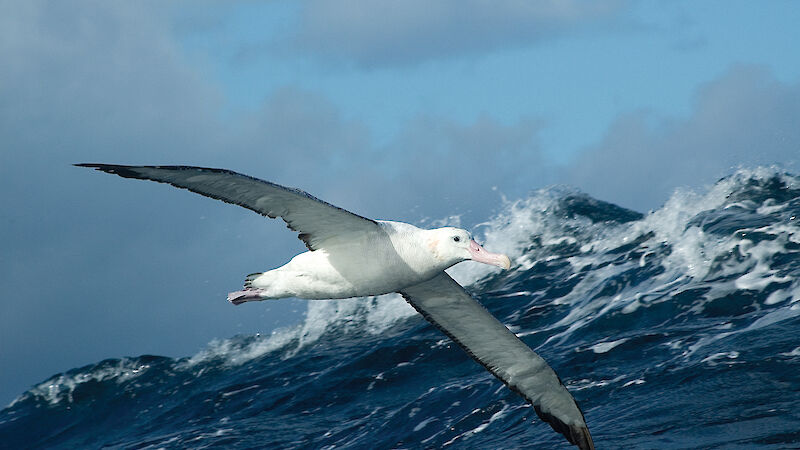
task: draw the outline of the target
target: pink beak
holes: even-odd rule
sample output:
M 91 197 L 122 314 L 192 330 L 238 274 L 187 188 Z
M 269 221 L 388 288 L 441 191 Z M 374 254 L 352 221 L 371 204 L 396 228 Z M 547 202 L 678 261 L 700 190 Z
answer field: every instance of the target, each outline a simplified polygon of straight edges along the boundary
M 505 255 L 497 253 L 492 253 L 487 251 L 472 239 L 469 246 L 469 251 L 471 255 L 471 259 L 475 261 L 491 265 L 494 265 L 505 269 L 509 269 L 511 264 L 509 258 Z

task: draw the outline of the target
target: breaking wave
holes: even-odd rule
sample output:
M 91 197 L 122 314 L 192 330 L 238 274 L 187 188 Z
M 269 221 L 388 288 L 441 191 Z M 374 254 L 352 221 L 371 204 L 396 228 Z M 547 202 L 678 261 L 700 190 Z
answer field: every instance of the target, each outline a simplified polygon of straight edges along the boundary
M 797 378 L 800 366 L 800 178 L 773 168 L 742 169 L 702 192 L 679 189 L 660 209 L 642 214 L 600 201 L 565 186 L 540 190 L 525 199 L 506 203 L 499 215 L 473 229 L 488 248 L 509 254 L 513 270 L 502 272 L 484 265 L 463 263 L 449 271 L 516 334 L 549 361 L 580 404 L 599 448 L 783 447 L 800 445 L 800 385 Z M 11 447 L 149 447 L 390 448 L 405 447 L 510 448 L 562 448 L 565 441 L 537 419 L 531 408 L 417 315 L 397 294 L 373 298 L 310 302 L 303 323 L 265 335 L 240 336 L 213 342 L 195 356 L 177 359 L 154 356 L 108 360 L 58 374 L 28 390 L 0 413 L 0 442 Z

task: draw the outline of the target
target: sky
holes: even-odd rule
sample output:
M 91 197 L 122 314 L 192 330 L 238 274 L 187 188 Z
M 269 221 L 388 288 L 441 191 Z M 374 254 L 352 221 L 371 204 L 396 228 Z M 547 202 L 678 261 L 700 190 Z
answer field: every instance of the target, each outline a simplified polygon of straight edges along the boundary
M 154 183 L 137 182 L 73 167 L 71 163 L 176 164 L 226 168 L 297 188 L 364 216 L 421 223 L 460 214 L 468 225 L 488 220 L 509 201 L 554 184 L 571 185 L 601 199 L 644 212 L 658 208 L 676 188 L 702 188 L 739 168 L 773 164 L 796 173 L 800 144 L 800 2 L 571 0 L 531 2 L 467 0 L 283 1 L 0 1 L 0 252 L 0 403 L 4 404 L 50 375 L 108 358 L 149 354 L 189 357 L 214 339 L 268 331 L 298 321 L 307 303 L 294 299 L 233 307 L 224 300 L 227 292 L 239 289 L 246 274 L 279 266 L 305 248 L 280 221 L 269 221 L 246 210 Z

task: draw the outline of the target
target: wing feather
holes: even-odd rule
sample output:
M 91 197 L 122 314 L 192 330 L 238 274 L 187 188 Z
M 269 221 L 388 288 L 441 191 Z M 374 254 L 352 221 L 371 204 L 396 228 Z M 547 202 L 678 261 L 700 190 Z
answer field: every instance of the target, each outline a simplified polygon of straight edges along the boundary
M 512 333 L 445 272 L 430 280 L 404 289 L 400 292 L 407 301 L 430 322 L 463 348 L 468 354 L 509 387 L 532 404 L 539 417 L 581 449 L 595 449 L 582 412 L 573 398 L 550 366 L 538 355 Z
M 376 222 L 332 205 L 298 189 L 290 188 L 224 169 L 205 168 L 186 166 L 131 166 L 100 164 L 76 164 L 76 166 L 87 167 L 128 178 L 142 179 L 165 183 L 209 197 L 246 208 L 271 218 L 281 217 L 289 228 L 299 233 L 299 237 L 311 251 L 321 248 L 331 239 L 354 233 L 376 231 L 380 228 Z

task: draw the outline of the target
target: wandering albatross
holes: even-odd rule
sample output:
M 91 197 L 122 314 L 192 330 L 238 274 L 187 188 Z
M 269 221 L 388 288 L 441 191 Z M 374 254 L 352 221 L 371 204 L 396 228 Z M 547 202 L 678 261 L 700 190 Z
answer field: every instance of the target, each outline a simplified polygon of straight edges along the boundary
M 371 220 L 324 202 L 301 190 L 286 187 L 227 170 L 184 166 L 130 166 L 99 164 L 75 164 L 124 177 L 156 181 L 244 207 L 267 217 L 283 219 L 289 228 L 297 232 L 308 249 L 277 269 L 248 276 L 243 290 L 230 293 L 227 300 L 236 305 L 250 301 L 291 297 L 310 299 L 335 299 L 377 295 L 398 292 L 426 319 L 460 346 L 475 360 L 533 406 L 539 417 L 581 449 L 595 449 L 581 410 L 551 367 L 464 290 L 444 270 L 462 261 L 472 260 L 509 269 L 510 262 L 507 256 L 485 251 L 466 230 L 450 227 L 426 230 L 401 222 Z

